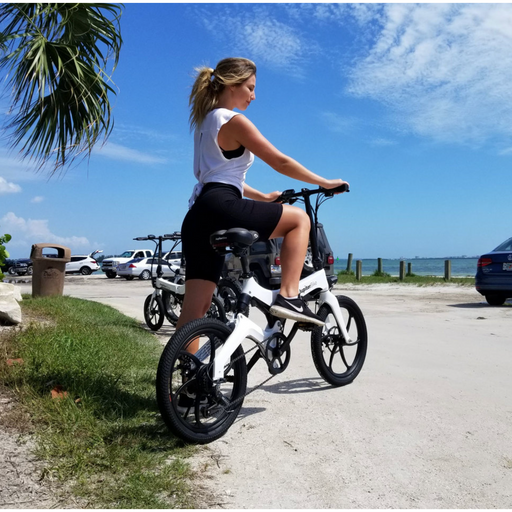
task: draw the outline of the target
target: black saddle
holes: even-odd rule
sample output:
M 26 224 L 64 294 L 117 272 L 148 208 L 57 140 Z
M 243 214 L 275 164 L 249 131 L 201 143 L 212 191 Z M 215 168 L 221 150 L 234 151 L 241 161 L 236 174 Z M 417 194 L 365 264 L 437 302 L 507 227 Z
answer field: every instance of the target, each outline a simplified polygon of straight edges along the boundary
M 226 230 L 221 230 L 214 233 L 210 236 L 210 243 L 216 252 L 221 254 L 225 254 L 232 251 L 236 256 L 242 256 L 252 244 L 258 240 L 259 234 L 255 231 L 250 231 L 243 228 L 233 228 Z

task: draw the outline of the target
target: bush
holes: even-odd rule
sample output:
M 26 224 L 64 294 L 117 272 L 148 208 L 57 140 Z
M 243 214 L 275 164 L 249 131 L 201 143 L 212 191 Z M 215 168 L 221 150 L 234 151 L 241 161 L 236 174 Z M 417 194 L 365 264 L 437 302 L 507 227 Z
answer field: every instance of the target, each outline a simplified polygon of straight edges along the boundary
M 11 239 L 11 235 L 9 234 L 5 234 L 2 236 L 0 236 L 0 281 L 3 280 L 4 276 L 2 270 L 5 260 L 9 257 L 9 253 L 8 252 L 5 248 L 5 244 L 9 242 Z

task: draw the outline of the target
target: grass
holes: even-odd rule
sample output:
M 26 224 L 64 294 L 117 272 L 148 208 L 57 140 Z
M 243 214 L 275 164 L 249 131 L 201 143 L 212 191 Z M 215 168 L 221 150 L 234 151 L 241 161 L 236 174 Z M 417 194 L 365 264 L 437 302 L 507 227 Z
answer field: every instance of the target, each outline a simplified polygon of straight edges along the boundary
M 36 298 L 26 297 L 22 303 L 23 318 L 33 318 L 26 329 L 0 335 L 0 383 L 18 394 L 25 416 L 18 412 L 10 419 L 15 422 L 26 416 L 37 439 L 37 455 L 48 462 L 44 475 L 64 481 L 74 496 L 81 498 L 92 508 L 117 508 L 146 509 L 195 507 L 188 484 L 193 475 L 186 461 L 194 448 L 185 446 L 168 431 L 161 420 L 155 401 L 154 381 L 158 361 L 162 348 L 154 337 L 135 321 L 107 306 L 98 303 L 67 297 Z M 23 359 L 23 364 L 7 365 L 6 359 Z M 65 393 L 64 398 L 52 398 L 52 390 Z
M 451 283 L 469 287 L 474 286 L 475 282 L 473 277 L 452 278 L 447 282 L 444 277 L 430 276 L 421 276 L 413 274 L 407 274 L 402 282 L 398 276 L 392 276 L 384 272 L 375 271 L 373 275 L 363 276 L 360 281 L 356 280 L 356 275 L 352 272 L 348 273 L 345 271 L 338 272 L 338 284 L 380 284 L 387 283 L 410 284 L 420 286 L 427 286 Z

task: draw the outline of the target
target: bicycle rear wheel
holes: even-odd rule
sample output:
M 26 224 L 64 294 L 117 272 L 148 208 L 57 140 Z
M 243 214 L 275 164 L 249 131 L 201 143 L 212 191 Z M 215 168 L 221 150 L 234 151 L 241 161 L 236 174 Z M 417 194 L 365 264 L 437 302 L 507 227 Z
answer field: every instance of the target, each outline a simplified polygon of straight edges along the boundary
M 146 323 L 151 330 L 156 331 L 160 329 L 164 321 L 164 308 L 161 297 L 158 295 L 149 294 L 145 299 L 143 312 Z
M 351 383 L 357 376 L 363 367 L 367 351 L 367 329 L 363 314 L 355 302 L 347 296 L 337 296 L 347 332 L 353 341 L 349 344 L 344 339 L 330 306 L 323 304 L 318 312 L 318 316 L 327 323 L 324 327 L 318 327 L 313 330 L 311 337 L 311 347 L 313 360 L 317 370 L 324 380 L 334 386 L 341 386 Z
M 247 369 L 244 353 L 240 345 L 232 355 L 229 364 L 225 367 L 223 381 L 214 383 L 211 378 L 215 356 L 231 334 L 231 329 L 219 320 L 204 318 L 190 322 L 176 331 L 165 347 L 159 362 L 156 380 L 156 394 L 160 413 L 168 428 L 177 436 L 189 443 L 205 444 L 214 441 L 226 433 L 235 420 L 242 406 L 247 384 Z M 186 350 L 194 342 L 199 342 L 199 350 L 192 354 Z

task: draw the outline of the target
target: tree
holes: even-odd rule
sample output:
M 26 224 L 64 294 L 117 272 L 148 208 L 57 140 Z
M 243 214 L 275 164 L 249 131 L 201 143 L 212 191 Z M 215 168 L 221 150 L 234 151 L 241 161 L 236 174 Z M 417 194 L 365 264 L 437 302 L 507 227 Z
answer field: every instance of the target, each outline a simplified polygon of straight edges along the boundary
M 122 42 L 119 23 L 122 5 L 104 3 L 74 4 L 69 3 L 35 4 L 0 4 L 0 70 L 7 73 L 6 83 L 11 89 L 11 107 L 5 126 L 11 148 L 20 148 L 20 155 L 35 162 L 39 168 L 50 163 L 50 175 L 67 168 L 78 156 L 89 157 L 94 146 L 102 137 L 105 142 L 114 127 L 109 94 L 116 94 L 110 76 L 117 66 Z

